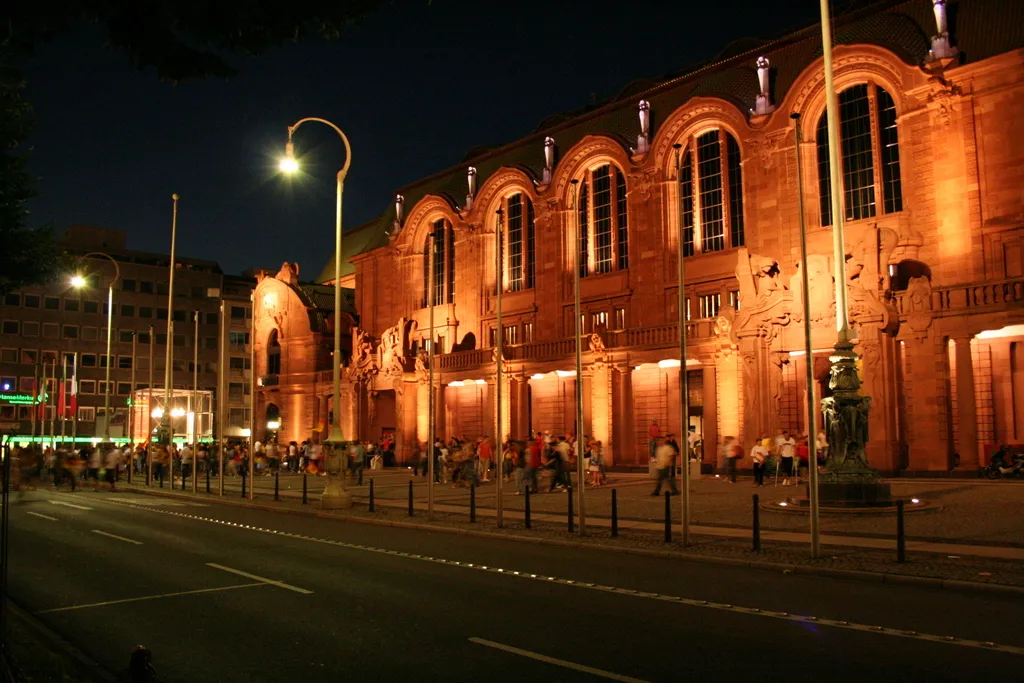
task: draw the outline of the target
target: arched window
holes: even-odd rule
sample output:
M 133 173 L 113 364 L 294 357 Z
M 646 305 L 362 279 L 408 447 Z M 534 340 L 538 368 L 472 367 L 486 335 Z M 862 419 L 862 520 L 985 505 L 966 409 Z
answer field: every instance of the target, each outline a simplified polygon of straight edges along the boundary
M 535 263 L 535 217 L 533 205 L 529 198 L 521 193 L 515 193 L 502 200 L 504 215 L 508 218 L 505 227 L 505 275 L 504 280 L 506 291 L 518 291 L 534 287 Z
M 711 252 L 745 245 L 741 163 L 739 146 L 731 134 L 721 129 L 713 129 L 691 139 L 683 153 L 680 186 L 684 235 L 683 251 L 686 257 L 698 252 Z
M 433 251 L 433 305 L 440 305 L 454 302 L 454 285 L 455 263 L 454 233 L 449 222 L 442 218 L 434 222 L 432 232 L 427 236 L 424 249 L 424 290 L 423 307 L 429 306 L 428 294 L 430 287 L 430 255 Z
M 843 196 L 846 220 L 855 220 L 873 217 L 877 214 L 876 197 L 881 194 L 883 201 L 883 214 L 902 211 L 902 191 L 895 103 L 890 95 L 881 87 L 868 83 L 851 86 L 838 95 Z M 831 197 L 829 179 L 830 171 L 827 114 L 823 112 L 818 122 L 816 135 L 821 226 L 832 225 Z M 881 179 L 876 172 L 876 166 L 881 168 Z
M 270 334 L 268 339 L 267 354 L 267 374 L 270 375 L 280 374 L 281 370 L 281 348 L 278 337 L 278 332 L 275 328 Z
M 591 273 L 600 274 L 628 268 L 629 249 L 628 244 L 628 220 L 625 177 L 621 170 L 610 164 L 605 164 L 587 172 L 581 182 L 577 202 L 577 215 L 579 228 L 580 276 L 585 277 Z

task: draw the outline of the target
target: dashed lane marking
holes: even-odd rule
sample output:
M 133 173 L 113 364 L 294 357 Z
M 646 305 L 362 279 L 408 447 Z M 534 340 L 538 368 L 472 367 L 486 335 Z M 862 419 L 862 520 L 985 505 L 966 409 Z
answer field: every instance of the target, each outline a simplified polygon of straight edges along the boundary
M 115 539 L 124 542 L 137 545 L 142 545 L 143 543 L 139 541 L 100 530 L 96 529 L 91 529 L 92 533 Z
M 229 586 L 176 592 L 101 602 L 47 609 L 36 612 L 38 614 L 56 613 L 98 607 L 99 607 L 173 597 L 224 591 L 242 588 L 256 587 L 269 585 L 263 582 L 258 582 Z
M 589 674 L 595 676 L 625 683 L 648 683 L 643 680 L 610 672 L 564 660 L 484 639 L 470 636 L 469 641 L 474 643 L 536 660 Z
M 48 502 L 55 505 L 63 506 L 80 510 L 92 510 L 93 508 L 57 500 L 49 500 Z
M 499 574 L 515 578 L 532 580 L 646 599 L 658 600 L 675 604 L 760 617 L 919 640 L 1019 655 L 1024 655 L 1024 647 L 920 632 L 784 612 L 747 607 L 602 585 L 532 573 L 411 553 L 263 528 L 170 510 L 158 509 L 105 500 L 109 503 L 148 511 L 152 513 L 168 515 L 262 533 L 379 554 L 399 556 L 414 560 Z
M 58 518 L 54 517 L 44 514 L 32 511 L 26 511 L 26 514 L 45 519 L 51 521 L 59 521 Z
M 302 594 L 307 595 L 313 594 L 313 591 L 290 585 L 277 580 L 270 579 L 253 574 L 214 563 L 205 563 L 210 567 L 258 581 L 266 584 L 271 585 Z

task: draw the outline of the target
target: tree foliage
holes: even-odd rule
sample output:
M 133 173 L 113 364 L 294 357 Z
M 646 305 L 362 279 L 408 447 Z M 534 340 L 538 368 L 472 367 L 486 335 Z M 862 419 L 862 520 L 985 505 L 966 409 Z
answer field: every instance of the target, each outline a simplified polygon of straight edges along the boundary
M 50 228 L 33 228 L 28 225 L 27 203 L 33 196 L 34 179 L 27 170 L 31 107 L 23 96 L 26 85 L 22 68 L 41 44 L 85 22 L 102 26 L 108 46 L 125 52 L 139 69 L 154 69 L 159 79 L 178 81 L 208 77 L 230 77 L 237 72 L 228 59 L 236 54 L 259 55 L 265 50 L 312 36 L 339 38 L 344 27 L 379 8 L 386 0 L 70 0 L 10 0 L 0 10 L 0 253 L 5 257 L 0 272 L 0 294 L 23 286 L 45 282 L 56 275 L 59 251 Z

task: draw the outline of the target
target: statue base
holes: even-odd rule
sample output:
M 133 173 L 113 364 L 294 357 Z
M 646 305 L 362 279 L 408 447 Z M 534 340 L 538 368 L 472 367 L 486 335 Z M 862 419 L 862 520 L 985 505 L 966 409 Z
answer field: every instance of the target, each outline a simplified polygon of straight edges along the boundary
M 326 510 L 348 509 L 352 507 L 352 497 L 342 483 L 343 475 L 329 475 L 327 484 L 321 497 L 321 509 Z
M 885 483 L 864 481 L 865 482 L 819 483 L 818 492 L 819 506 L 824 507 L 890 507 L 895 505 L 895 501 L 892 497 L 890 484 Z

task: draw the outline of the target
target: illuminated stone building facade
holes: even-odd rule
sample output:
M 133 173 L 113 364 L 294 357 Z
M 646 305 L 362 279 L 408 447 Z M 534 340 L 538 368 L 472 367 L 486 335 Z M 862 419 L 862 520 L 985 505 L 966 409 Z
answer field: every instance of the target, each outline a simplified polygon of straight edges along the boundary
M 509 145 L 475 154 L 463 164 L 403 188 L 383 217 L 346 235 L 346 286 L 354 295 L 350 354 L 344 360 L 343 425 L 346 436 L 373 439 L 394 428 L 403 459 L 428 432 L 425 339 L 436 338 L 436 431 L 441 437 L 491 435 L 494 429 L 495 224 L 498 208 L 504 215 L 502 263 L 506 426 L 512 437 L 525 438 L 534 430 L 574 433 L 574 382 L 583 382 L 584 432 L 604 442 L 606 460 L 619 465 L 646 465 L 648 426 L 656 419 L 663 432 L 680 433 L 676 258 L 683 249 L 687 270 L 690 418 L 706 442 L 705 461 L 715 461 L 712 445 L 734 435 L 747 447 L 759 436 L 806 429 L 805 363 L 813 363 L 817 397 L 828 394 L 828 352 L 836 337 L 824 84 L 819 26 L 768 43 L 743 43 L 708 64 L 668 80 L 635 83 L 605 105 L 544 121 L 534 134 Z M 848 293 L 864 394 L 872 397 L 868 459 L 882 471 L 930 471 L 977 467 L 987 444 L 1024 442 L 1024 135 L 1015 120 L 1024 109 L 1024 6 L 1005 0 L 953 3 L 916 1 L 886 4 L 835 20 L 835 77 L 840 110 Z M 312 435 L 325 414 L 330 363 L 318 330 L 306 333 L 306 312 L 288 309 L 296 328 L 287 330 L 259 306 L 263 292 L 281 288 L 279 275 L 257 287 L 257 352 L 275 334 L 297 345 L 288 406 L 296 405 L 292 439 Z M 574 370 L 573 251 L 582 255 L 583 377 Z M 800 287 L 800 219 L 808 228 L 810 292 Z M 802 302 L 809 295 L 814 353 L 804 355 Z M 428 297 L 434 298 L 435 329 L 428 326 Z

